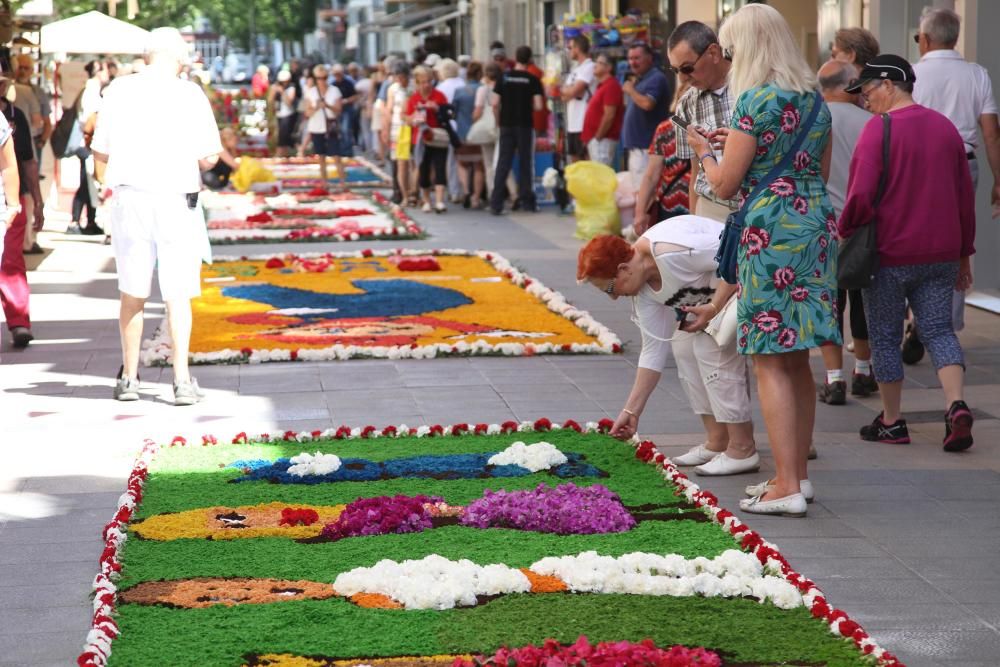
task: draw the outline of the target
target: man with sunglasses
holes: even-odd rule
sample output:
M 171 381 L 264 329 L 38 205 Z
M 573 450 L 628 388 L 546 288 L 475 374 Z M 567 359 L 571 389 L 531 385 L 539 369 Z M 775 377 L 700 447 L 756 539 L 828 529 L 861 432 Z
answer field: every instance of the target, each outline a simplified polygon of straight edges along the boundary
M 730 63 L 723 53 L 716 34 L 708 25 L 697 21 L 688 21 L 678 26 L 668 38 L 668 57 L 671 70 L 677 74 L 682 83 L 691 87 L 679 100 L 675 113 L 677 117 L 701 129 L 712 141 L 718 160 L 728 132 L 734 103 L 727 81 Z M 723 222 L 730 213 L 738 208 L 736 200 L 722 200 L 714 194 L 700 166 L 700 159 L 685 141 L 677 141 L 676 147 L 677 158 L 691 160 L 691 176 L 689 189 L 689 209 L 697 215 Z
M 654 65 L 652 48 L 646 42 L 633 42 L 628 51 L 628 61 L 631 71 L 622 87 L 626 103 L 626 107 L 621 138 L 622 146 L 627 155 L 629 172 L 636 187 L 640 184 L 649 158 L 647 151 L 657 126 L 668 117 L 673 96 L 674 84 Z

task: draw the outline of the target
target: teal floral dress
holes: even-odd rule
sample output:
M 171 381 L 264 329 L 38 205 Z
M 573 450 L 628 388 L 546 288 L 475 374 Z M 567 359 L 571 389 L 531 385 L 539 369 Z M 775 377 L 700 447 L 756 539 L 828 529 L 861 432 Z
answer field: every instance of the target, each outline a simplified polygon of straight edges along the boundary
M 738 351 L 742 354 L 774 354 L 814 348 L 828 342 L 842 344 L 836 316 L 836 219 L 821 174 L 821 160 L 831 135 L 831 115 L 824 101 L 822 109 L 787 171 L 776 178 L 749 206 L 744 221 L 738 256 Z M 757 153 L 745 177 L 738 197 L 741 205 L 753 189 L 784 156 L 795 141 L 800 124 L 808 117 L 816 98 L 812 93 L 801 94 L 768 85 L 747 90 L 738 99 L 732 116 L 732 127 L 757 138 Z

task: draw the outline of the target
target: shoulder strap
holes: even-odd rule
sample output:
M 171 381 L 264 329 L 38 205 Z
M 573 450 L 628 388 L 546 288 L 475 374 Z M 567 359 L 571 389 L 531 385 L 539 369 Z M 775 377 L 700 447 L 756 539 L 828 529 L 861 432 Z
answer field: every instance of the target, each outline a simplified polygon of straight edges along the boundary
M 891 140 L 890 137 L 891 121 L 888 113 L 881 114 L 883 122 L 882 157 L 882 169 L 880 175 L 878 187 L 873 205 L 873 211 L 877 208 L 883 196 L 886 187 L 889 161 L 889 156 Z
M 802 125 L 794 143 L 786 153 L 780 162 L 771 169 L 744 201 L 744 208 L 763 191 L 791 163 L 812 127 L 817 117 L 823 101 L 820 93 L 815 91 L 813 105 L 810 113 Z

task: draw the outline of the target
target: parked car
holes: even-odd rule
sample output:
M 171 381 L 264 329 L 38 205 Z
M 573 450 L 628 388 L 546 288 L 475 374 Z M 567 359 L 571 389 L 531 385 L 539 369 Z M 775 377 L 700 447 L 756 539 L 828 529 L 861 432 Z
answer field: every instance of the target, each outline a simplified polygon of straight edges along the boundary
M 243 53 L 230 53 L 225 58 L 222 74 L 222 80 L 226 83 L 244 83 L 249 81 L 253 73 L 253 69 L 250 55 Z

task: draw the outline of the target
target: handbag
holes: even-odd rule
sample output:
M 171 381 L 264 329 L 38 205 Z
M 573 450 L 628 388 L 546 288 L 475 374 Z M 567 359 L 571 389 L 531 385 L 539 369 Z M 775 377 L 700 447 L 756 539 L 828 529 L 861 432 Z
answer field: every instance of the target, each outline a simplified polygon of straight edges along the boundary
M 484 145 L 496 143 L 498 136 L 496 121 L 493 110 L 490 106 L 486 105 L 480 118 L 472 124 L 466 136 L 465 143 L 475 145 Z
M 801 125 L 799 133 L 794 143 L 779 163 L 768 172 L 744 201 L 740 209 L 730 214 L 720 235 L 720 246 L 715 258 L 718 264 L 717 275 L 729 284 L 736 284 L 738 280 L 738 251 L 742 233 L 743 221 L 749 209 L 750 203 L 766 189 L 776 177 L 788 167 L 811 129 L 822 105 L 822 98 L 819 92 L 815 92 L 813 107 L 805 122 Z
M 839 288 L 849 290 L 861 289 L 870 287 L 878 267 L 879 254 L 877 244 L 876 221 L 877 209 L 886 188 L 889 159 L 891 122 L 888 114 L 883 112 L 882 169 L 876 194 L 873 204 L 872 218 L 850 236 L 840 241 L 839 248 L 837 276 Z
M 738 326 L 737 309 L 738 300 L 734 295 L 713 319 L 708 324 L 704 330 L 716 343 L 720 347 L 725 347 L 734 343 Z
M 77 121 L 81 93 L 71 107 L 64 109 L 63 114 L 53 130 L 50 140 L 53 153 L 57 158 L 72 157 L 75 153 L 84 143 L 83 130 Z
M 428 127 L 424 134 L 424 146 L 432 148 L 447 148 L 450 143 L 449 133 L 444 129 L 436 127 Z

